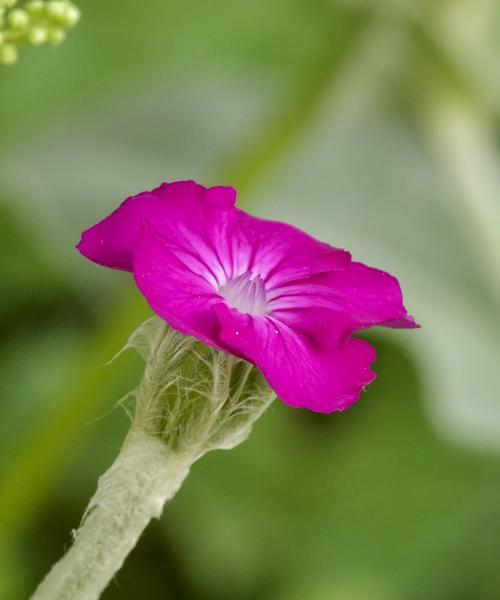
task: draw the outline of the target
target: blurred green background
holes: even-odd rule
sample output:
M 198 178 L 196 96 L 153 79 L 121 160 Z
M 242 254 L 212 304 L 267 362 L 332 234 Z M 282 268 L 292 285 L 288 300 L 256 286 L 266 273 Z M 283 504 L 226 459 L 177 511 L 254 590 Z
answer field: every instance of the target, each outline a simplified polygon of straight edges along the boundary
M 199 462 L 159 522 L 153 523 L 103 597 L 107 600 L 145 598 L 192 600 L 491 600 L 500 598 L 500 400 L 498 391 L 500 270 L 500 6 L 496 0 L 163 0 L 106 2 L 79 0 L 83 20 L 60 49 L 25 49 L 18 66 L 0 69 L 0 464 L 0 599 L 24 599 L 66 547 L 100 475 L 117 453 L 129 422 L 118 402 L 140 377 L 141 361 L 131 354 L 105 365 L 149 312 L 126 274 L 107 271 L 83 260 L 73 248 L 81 232 L 128 196 L 168 180 L 191 178 L 205 184 L 237 185 L 242 206 L 257 214 L 294 223 L 330 243 L 350 249 L 357 259 L 393 272 L 401 279 L 408 308 L 424 326 L 419 332 L 372 331 L 367 336 L 378 349 L 377 380 L 353 409 L 326 417 L 288 408 L 277 401 L 255 427 L 250 439 L 232 452 L 216 452 Z

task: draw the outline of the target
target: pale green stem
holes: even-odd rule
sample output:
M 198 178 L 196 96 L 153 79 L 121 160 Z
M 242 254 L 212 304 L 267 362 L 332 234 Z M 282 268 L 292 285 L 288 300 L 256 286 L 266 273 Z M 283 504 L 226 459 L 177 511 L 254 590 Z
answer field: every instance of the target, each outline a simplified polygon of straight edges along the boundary
M 99 480 L 97 491 L 88 506 L 80 528 L 74 533 L 74 543 L 68 552 L 51 570 L 33 595 L 33 600 L 96 600 L 123 564 L 126 558 L 151 520 L 159 517 L 166 502 L 176 494 L 196 457 L 175 454 L 160 440 L 143 432 L 132 429 L 120 453 L 113 464 Z
M 450 204 L 450 213 L 454 218 L 477 255 L 478 268 L 483 271 L 484 280 L 496 297 L 500 300 L 500 206 L 498 194 L 500 187 L 500 164 L 494 140 L 486 118 L 473 106 L 455 94 L 444 90 L 433 97 L 433 101 L 425 114 L 433 144 L 456 185 L 455 204 Z
M 427 60 L 428 79 L 423 81 L 421 86 L 425 91 L 419 108 L 422 113 L 422 121 L 434 149 L 446 169 L 455 188 L 448 205 L 450 217 L 454 219 L 469 246 L 476 255 L 478 270 L 482 271 L 483 280 L 496 299 L 500 301 L 500 204 L 498 200 L 498 191 L 500 187 L 500 164 L 491 111 L 496 109 L 497 102 L 491 106 L 491 97 L 495 95 L 494 87 L 483 76 L 484 61 L 477 59 L 481 55 L 495 61 L 494 51 L 488 47 L 490 26 L 493 3 L 466 0 L 458 3 L 449 3 L 438 10 L 432 24 L 422 19 L 418 50 Z

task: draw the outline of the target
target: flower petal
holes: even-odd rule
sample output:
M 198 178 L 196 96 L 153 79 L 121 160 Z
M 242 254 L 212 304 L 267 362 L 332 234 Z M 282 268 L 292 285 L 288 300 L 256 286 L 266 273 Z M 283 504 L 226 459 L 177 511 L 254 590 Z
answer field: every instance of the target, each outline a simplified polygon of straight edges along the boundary
M 223 300 L 214 288 L 204 277 L 195 271 L 188 261 L 176 255 L 164 240 L 145 226 L 139 236 L 134 254 L 133 269 L 136 284 L 154 311 L 170 325 L 181 332 L 196 337 L 205 343 L 218 348 L 223 348 L 218 336 L 219 322 L 212 308 Z
M 298 310 L 322 308 L 345 314 L 351 322 L 353 330 L 378 325 L 399 328 L 415 328 L 420 327 L 407 312 L 403 304 L 402 294 L 398 280 L 384 271 L 369 267 L 357 262 L 351 262 L 347 269 L 340 269 L 316 275 L 304 280 L 283 286 L 275 290 L 270 300 L 271 313 L 281 319 L 285 313 Z
M 253 270 L 266 280 L 266 288 L 271 289 L 283 283 L 301 279 L 312 274 L 326 272 L 336 269 L 343 269 L 349 265 L 351 258 L 350 253 L 319 241 L 300 230 L 288 224 L 258 218 L 236 209 L 233 230 L 234 235 L 244 240 L 244 244 L 253 249 L 250 261 L 248 265 L 248 270 Z
M 306 338 L 279 321 L 270 317 L 244 314 L 225 305 L 218 305 L 214 307 L 221 324 L 220 336 L 232 352 L 256 364 L 279 397 L 290 406 L 303 407 L 316 412 L 327 413 L 344 410 L 357 401 L 363 388 L 374 380 L 376 376 L 370 369 L 370 365 L 375 359 L 375 353 L 372 347 L 362 340 L 350 339 L 339 347 L 323 347 L 313 344 Z
M 173 183 L 166 183 L 155 189 L 129 198 L 109 216 L 83 233 L 77 248 L 87 258 L 110 268 L 131 271 L 134 248 L 143 223 L 147 224 L 171 244 L 189 248 L 190 252 L 206 258 L 219 284 L 223 283 L 248 271 L 252 271 L 264 278 L 269 288 L 288 281 L 300 279 L 309 275 L 346 267 L 350 261 L 350 253 L 318 241 L 295 227 L 282 223 L 260 219 L 234 208 L 236 193 L 233 188 L 219 186 L 207 189 L 190 180 Z
M 229 209 L 233 207 L 236 199 L 236 193 L 233 188 L 221 186 L 206 188 L 190 180 L 172 183 L 165 183 L 152 191 L 142 193 L 127 199 L 110 215 L 94 226 L 83 232 L 81 242 L 76 246 L 84 256 L 97 263 L 111 268 L 131 271 L 133 253 L 143 222 L 148 223 L 156 232 L 175 239 L 183 235 L 179 224 L 185 222 L 188 218 L 199 227 L 203 224 L 206 211 L 212 209 Z
M 345 313 L 318 306 L 300 309 L 277 311 L 270 314 L 271 317 L 287 326 L 294 331 L 307 339 L 313 346 L 320 345 L 321 347 L 334 349 L 347 342 L 354 332 L 355 329 L 351 320 Z

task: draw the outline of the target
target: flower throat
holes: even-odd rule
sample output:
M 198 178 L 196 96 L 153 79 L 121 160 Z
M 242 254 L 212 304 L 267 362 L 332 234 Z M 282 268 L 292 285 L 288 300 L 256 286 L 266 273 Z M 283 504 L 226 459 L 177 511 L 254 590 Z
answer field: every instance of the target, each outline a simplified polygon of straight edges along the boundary
M 249 271 L 230 280 L 219 288 L 219 292 L 229 304 L 241 312 L 245 313 L 262 315 L 267 313 L 268 308 L 264 282 L 260 275 L 255 275 Z

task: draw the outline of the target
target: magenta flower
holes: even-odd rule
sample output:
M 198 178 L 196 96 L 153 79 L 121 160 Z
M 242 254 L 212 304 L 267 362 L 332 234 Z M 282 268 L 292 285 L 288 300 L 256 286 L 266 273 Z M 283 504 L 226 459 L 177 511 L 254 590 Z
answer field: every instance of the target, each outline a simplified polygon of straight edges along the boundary
M 191 181 L 164 184 L 156 189 L 129 198 L 107 218 L 84 232 L 77 247 L 84 256 L 101 265 L 132 272 L 138 287 L 154 311 L 172 327 L 209 345 L 243 358 L 257 365 L 279 397 L 289 405 L 326 413 L 346 409 L 358 399 L 361 391 L 377 377 L 370 369 L 376 353 L 367 342 L 351 337 L 355 331 L 378 325 L 397 328 L 419 327 L 405 309 L 398 281 L 387 273 L 352 261 L 349 253 L 318 241 L 290 225 L 256 218 L 234 207 L 237 192 L 232 188 L 219 186 L 207 189 Z

